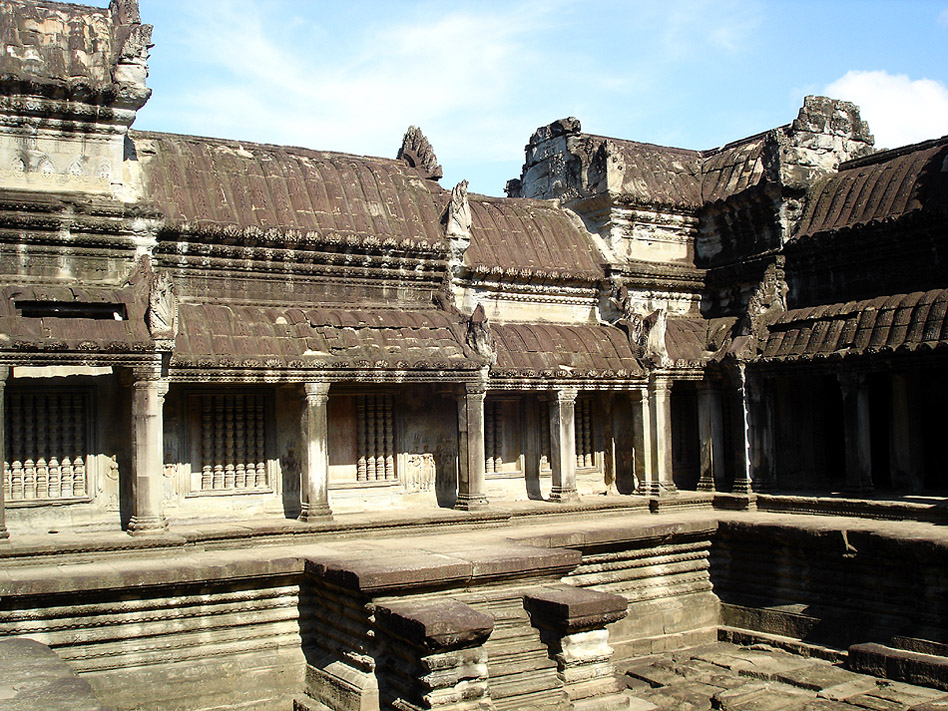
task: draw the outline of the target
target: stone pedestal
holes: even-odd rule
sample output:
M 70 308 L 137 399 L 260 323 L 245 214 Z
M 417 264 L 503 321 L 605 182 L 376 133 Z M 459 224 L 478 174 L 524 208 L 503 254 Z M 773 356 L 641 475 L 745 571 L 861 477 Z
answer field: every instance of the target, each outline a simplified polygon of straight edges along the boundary
M 723 421 L 722 396 L 720 387 L 716 382 L 703 381 L 698 384 L 697 393 L 698 419 L 698 429 L 700 452 L 700 474 L 697 489 L 701 491 L 714 491 L 718 488 L 716 482 L 723 477 Z
M 871 455 L 869 396 L 868 382 L 865 373 L 851 372 L 843 372 L 838 375 L 842 390 L 844 417 L 846 483 L 845 487 L 847 491 L 857 493 L 870 493 L 873 489 Z
M 383 707 L 415 711 L 438 709 L 445 711 L 486 711 L 493 708 L 488 688 L 487 652 L 483 645 L 492 633 L 494 624 L 492 617 L 455 600 L 441 598 L 436 600 L 387 603 L 377 607 L 375 617 L 385 652 L 380 684 L 380 700 Z
M 6 430 L 6 415 L 4 407 L 5 399 L 5 395 L 4 391 L 6 382 L 10 369 L 4 366 L 0 366 L 0 467 L 6 460 L 5 436 Z M 0 544 L 9 540 L 9 534 L 5 522 L 5 510 L 4 487 L 0 484 Z
M 625 617 L 628 601 L 622 596 L 590 589 L 560 585 L 538 588 L 524 596 L 524 605 L 549 650 L 550 656 L 557 663 L 558 673 L 574 709 L 589 711 L 628 708 L 629 699 L 621 695 L 612 660 L 613 650 L 609 645 L 607 625 Z
M 160 379 L 160 373 L 157 369 L 137 369 L 133 371 L 132 394 L 132 488 L 133 512 L 128 527 L 128 533 L 135 536 L 164 533 L 167 529 L 167 521 L 164 516 L 162 507 L 163 489 L 163 406 L 168 384 Z
M 576 479 L 575 416 L 575 403 L 577 392 L 573 389 L 564 389 L 556 392 L 556 397 L 551 402 L 550 418 L 551 438 L 550 454 L 551 458 L 552 480 L 551 500 L 561 502 L 574 502 L 579 500 Z
M 459 450 L 459 466 L 458 495 L 455 508 L 462 510 L 479 510 L 487 507 L 485 476 L 486 465 L 484 437 L 484 402 L 487 390 L 481 385 L 469 385 L 464 395 L 458 404 Z
M 332 516 L 328 500 L 328 408 L 329 382 L 310 382 L 304 384 L 304 398 L 301 425 L 302 456 L 301 509 L 299 520 L 304 522 L 322 520 Z
M 672 422 L 671 417 L 671 395 L 672 381 L 667 378 L 654 378 L 649 384 L 650 436 L 651 440 L 652 474 L 648 494 L 652 496 L 659 496 L 677 493 L 677 488 L 673 480 L 673 459 L 671 445 Z

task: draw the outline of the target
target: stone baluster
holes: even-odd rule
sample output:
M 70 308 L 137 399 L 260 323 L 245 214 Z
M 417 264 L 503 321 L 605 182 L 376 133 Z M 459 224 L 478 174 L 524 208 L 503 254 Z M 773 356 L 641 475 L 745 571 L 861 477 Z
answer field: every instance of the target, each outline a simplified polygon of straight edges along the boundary
M 9 416 L 16 425 L 12 428 L 13 434 L 12 451 L 7 455 L 12 458 L 10 465 L 10 491 L 9 496 L 10 500 L 22 500 L 24 496 L 23 430 L 23 419 L 24 415 L 22 397 L 18 395 L 10 398 L 11 411 Z M 0 373 L 5 373 L 5 369 L 0 369 Z
M 375 450 L 376 450 L 376 429 L 375 425 L 376 413 L 376 405 L 374 396 L 366 396 L 366 468 L 368 481 L 373 481 L 377 479 Z
M 673 480 L 673 464 L 671 442 L 672 429 L 671 408 L 671 395 L 672 381 L 664 377 L 655 377 L 649 384 L 649 407 L 650 411 L 652 467 L 653 475 L 649 495 L 656 496 L 677 493 L 677 488 Z
M 458 497 L 454 508 L 465 510 L 476 510 L 485 508 L 488 504 L 486 495 L 485 472 L 485 428 L 484 405 L 486 390 L 483 384 L 468 384 L 464 395 L 458 403 L 459 445 L 459 464 Z
M 440 598 L 436 600 L 384 603 L 376 607 L 375 619 L 385 650 L 383 665 L 380 670 L 383 680 L 380 685 L 381 707 L 417 711 L 435 709 L 446 711 L 488 711 L 494 708 L 489 694 L 487 654 L 484 644 L 493 631 L 493 617 L 456 600 Z
M 556 392 L 556 397 L 551 402 L 550 424 L 552 481 L 551 500 L 562 502 L 574 502 L 580 500 L 576 483 L 575 420 L 575 402 L 577 393 L 575 389 L 563 389 Z
M 496 472 L 496 462 L 495 458 L 496 442 L 496 421 L 497 413 L 496 402 L 485 403 L 485 431 L 484 435 L 485 445 L 485 470 L 486 474 L 492 474 Z
M 360 395 L 356 397 L 356 425 L 357 447 L 358 455 L 356 477 L 357 481 L 367 481 L 368 477 L 367 458 L 367 432 L 366 419 L 367 415 L 366 410 L 366 396 Z
M 201 409 L 201 454 L 202 460 L 201 491 L 209 491 L 213 489 L 214 471 L 213 460 L 213 416 L 211 396 L 203 395 L 200 397 Z
M 866 373 L 843 370 L 838 376 L 842 391 L 843 400 L 844 420 L 846 487 L 848 491 L 856 493 L 867 493 L 873 490 L 871 458 L 870 415 L 869 404 L 869 391 Z
M 550 656 L 557 664 L 557 673 L 576 711 L 628 708 L 628 698 L 621 695 L 612 659 L 613 649 L 609 646 L 607 625 L 625 617 L 628 603 L 624 596 L 565 585 L 551 585 L 531 590 L 524 598 L 524 605 L 530 616 L 532 624 L 539 629 L 542 641 L 547 645 Z
M 72 417 L 76 434 L 73 460 L 72 487 L 73 496 L 80 497 L 87 495 L 86 459 L 87 452 L 86 439 L 87 415 L 85 404 L 85 399 L 84 395 L 74 394 L 72 398 Z M 163 385 L 161 392 L 162 399 L 167 389 L 167 385 Z M 159 464 L 161 459 L 161 451 L 159 447 Z M 159 427 L 159 436 L 161 431 Z
M 328 498 L 328 406 L 330 383 L 317 381 L 304 383 L 304 396 L 301 420 L 302 463 L 301 500 L 301 510 L 298 520 L 307 522 L 329 518 L 331 514 Z
M 5 366 L 0 366 L 0 467 L 8 460 L 8 456 L 5 438 L 7 430 L 7 416 L 5 410 L 5 404 L 6 400 L 4 392 L 7 378 L 9 374 L 9 368 Z M 0 542 L 9 540 L 9 533 L 6 526 L 5 519 L 5 501 L 6 487 L 0 486 Z
M 78 429 L 84 425 L 80 422 L 75 422 L 72 416 L 71 400 L 69 395 L 65 395 L 60 399 L 58 417 L 62 424 L 62 445 L 63 455 L 60 461 L 60 474 L 61 496 L 68 498 L 74 496 L 74 453 L 76 448 L 74 443 L 77 436 Z
M 24 445 L 24 490 L 23 499 L 35 499 L 36 462 L 34 458 L 35 452 L 35 396 L 26 394 L 23 399 L 24 403 L 23 411 Z
M 227 395 L 225 399 L 224 414 L 224 447 L 225 451 L 224 466 L 224 489 L 231 490 L 235 487 L 235 476 L 236 472 L 235 461 L 234 399 L 234 395 Z
M 255 432 L 255 488 L 264 488 L 269 486 L 267 473 L 266 450 L 266 438 L 265 415 L 264 409 L 265 403 L 265 399 L 263 395 L 256 395 L 254 404 Z
M 633 461 L 633 470 L 636 481 L 635 493 L 647 495 L 652 491 L 654 475 L 652 462 L 651 415 L 647 388 L 644 384 L 632 389 Z
M 49 442 L 48 478 L 47 497 L 52 498 L 62 498 L 61 466 L 58 455 L 61 454 L 62 429 L 64 424 L 60 417 L 59 396 L 55 394 L 51 394 L 48 399 L 48 405 L 50 413 Z
M 48 438 L 50 426 L 48 414 L 48 397 L 44 394 L 36 396 L 35 403 L 37 428 L 36 433 L 36 468 L 35 495 L 37 499 L 48 499 L 49 491 L 48 465 L 45 455 L 49 447 L 49 442 Z
M 393 402 L 392 395 L 386 394 L 384 397 L 385 419 L 385 480 L 395 480 L 394 445 L 393 410 Z
M 246 487 L 246 479 L 248 436 L 245 418 L 245 399 L 243 395 L 235 395 L 234 423 L 235 455 L 235 488 L 242 489 Z
M 540 466 L 541 470 L 551 467 L 550 454 L 551 441 L 550 420 L 550 406 L 548 400 L 540 400 L 539 413 L 540 443 Z
M 385 455 L 384 451 L 386 436 L 385 430 L 384 401 L 384 396 L 376 396 L 376 416 L 375 420 L 376 430 L 376 458 L 375 471 L 377 480 L 385 480 Z
M 592 427 L 592 401 L 588 399 L 582 401 L 583 410 L 584 464 L 585 468 L 591 468 L 595 466 Z
M 216 490 L 224 488 L 224 463 L 225 455 L 224 432 L 224 408 L 225 404 L 223 396 L 218 395 L 214 395 L 214 421 L 213 428 L 215 457 L 214 455 L 213 483 L 212 488 Z
M 168 527 L 162 510 L 163 488 L 163 402 L 169 386 L 162 380 L 157 368 L 136 368 L 133 373 L 132 394 L 132 489 L 133 509 L 127 532 L 133 535 L 141 535 L 163 533 Z
M 717 487 L 715 482 L 723 477 L 723 421 L 722 396 L 720 388 L 716 382 L 705 380 L 699 383 L 697 388 L 698 430 L 700 453 L 700 474 L 697 489 L 701 491 L 714 491 Z

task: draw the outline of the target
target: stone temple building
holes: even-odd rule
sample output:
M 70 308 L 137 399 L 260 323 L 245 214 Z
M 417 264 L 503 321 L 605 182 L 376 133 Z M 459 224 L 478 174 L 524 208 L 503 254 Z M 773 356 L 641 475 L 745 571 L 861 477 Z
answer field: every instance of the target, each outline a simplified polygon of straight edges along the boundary
M 809 95 L 791 123 L 710 151 L 685 150 L 587 134 L 573 117 L 538 128 L 527 144 L 523 170 L 502 199 L 468 193 L 466 184 L 441 186 L 442 169 L 422 130 L 410 126 L 393 158 L 134 130 L 135 113 L 145 104 L 151 27 L 141 23 L 136 0 L 113 0 L 107 9 L 40 0 L 0 0 L 0 451 L 3 464 L 0 534 L 15 551 L 18 541 L 56 549 L 55 532 L 132 534 L 122 546 L 145 550 L 188 526 L 238 522 L 296 532 L 331 526 L 332 514 L 460 509 L 452 520 L 488 521 L 496 504 L 576 511 L 589 506 L 722 510 L 863 511 L 882 498 L 903 512 L 948 494 L 948 479 L 940 449 L 948 421 L 948 136 L 880 153 L 856 105 Z M 948 643 L 943 615 L 926 623 L 935 647 Z M 548 569 L 560 577 L 577 566 L 564 558 Z M 0 614 L 3 635 L 21 629 L 5 618 Z

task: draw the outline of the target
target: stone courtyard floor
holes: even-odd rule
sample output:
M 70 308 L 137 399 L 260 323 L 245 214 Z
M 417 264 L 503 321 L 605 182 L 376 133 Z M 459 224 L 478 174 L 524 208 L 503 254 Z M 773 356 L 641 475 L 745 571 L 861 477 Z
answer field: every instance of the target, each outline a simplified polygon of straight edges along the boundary
M 766 645 L 740 646 L 724 642 L 629 662 L 622 679 L 628 688 L 626 693 L 632 697 L 630 711 L 698 711 L 708 709 L 727 711 L 856 711 L 860 709 L 875 711 L 948 711 L 948 692 L 854 673 L 830 662 L 796 655 Z

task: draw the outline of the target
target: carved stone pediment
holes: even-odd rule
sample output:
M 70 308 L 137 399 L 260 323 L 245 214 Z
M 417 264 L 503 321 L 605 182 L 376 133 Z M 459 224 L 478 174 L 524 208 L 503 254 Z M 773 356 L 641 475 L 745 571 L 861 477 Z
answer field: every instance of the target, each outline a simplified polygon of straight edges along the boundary
M 405 160 L 408 165 L 419 170 L 424 173 L 426 178 L 437 180 L 443 177 L 443 170 L 439 163 L 432 146 L 419 127 L 410 126 L 404 135 L 402 144 L 395 158 Z

